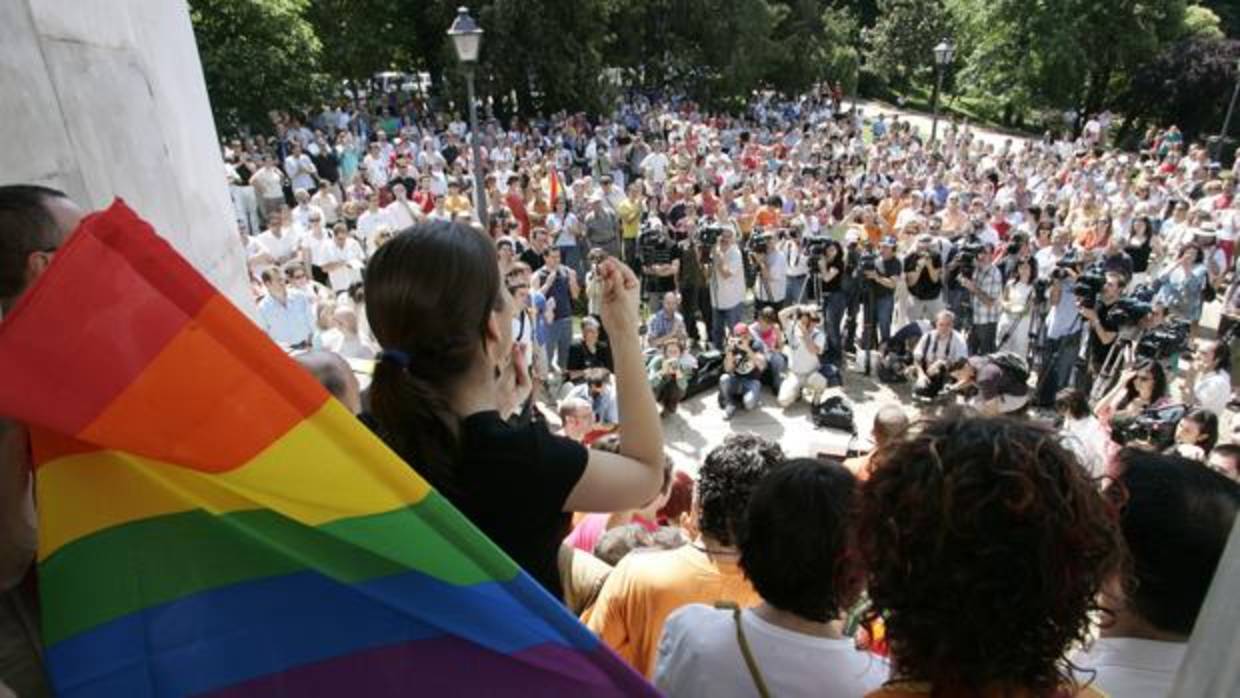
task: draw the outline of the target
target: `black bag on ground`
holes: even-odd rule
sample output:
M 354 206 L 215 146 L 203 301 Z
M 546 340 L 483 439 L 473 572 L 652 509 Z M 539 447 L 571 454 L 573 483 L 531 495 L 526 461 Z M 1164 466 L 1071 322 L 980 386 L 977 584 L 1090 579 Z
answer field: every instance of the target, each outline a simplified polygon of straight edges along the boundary
M 690 377 L 685 393 L 685 399 L 692 397 L 717 387 L 723 372 L 723 353 L 718 351 L 708 351 L 697 354 L 698 367 Z
M 1024 384 L 1026 384 L 1030 376 L 1030 372 L 1027 363 L 1025 359 L 1012 352 L 1000 352 L 991 355 L 988 357 L 991 361 L 1002 368 L 1010 380 Z
M 839 430 L 852 434 L 856 433 L 854 414 L 852 407 L 844 397 L 838 395 L 829 397 L 814 405 L 811 409 L 811 418 L 815 427 Z

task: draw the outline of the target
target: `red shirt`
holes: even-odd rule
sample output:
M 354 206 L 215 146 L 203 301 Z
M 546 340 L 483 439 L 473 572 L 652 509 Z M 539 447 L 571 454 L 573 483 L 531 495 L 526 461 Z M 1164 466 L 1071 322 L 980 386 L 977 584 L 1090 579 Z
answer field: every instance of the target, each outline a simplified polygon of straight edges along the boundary
M 505 198 L 505 203 L 509 209 L 513 217 L 519 224 L 519 232 L 522 237 L 528 238 L 530 233 L 530 223 L 528 213 L 525 206 L 523 198 L 520 194 L 509 192 Z

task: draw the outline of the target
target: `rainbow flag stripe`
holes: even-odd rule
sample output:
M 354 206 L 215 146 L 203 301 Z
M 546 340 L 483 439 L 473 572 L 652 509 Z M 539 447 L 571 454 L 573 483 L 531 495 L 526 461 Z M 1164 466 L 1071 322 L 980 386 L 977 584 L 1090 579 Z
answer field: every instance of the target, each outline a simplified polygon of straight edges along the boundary
M 656 693 L 270 341 L 121 201 L 85 219 L 47 271 L 0 326 L 0 412 L 30 426 L 39 511 L 38 571 L 49 672 L 61 696 L 341 696 L 424 695 L 637 696 Z

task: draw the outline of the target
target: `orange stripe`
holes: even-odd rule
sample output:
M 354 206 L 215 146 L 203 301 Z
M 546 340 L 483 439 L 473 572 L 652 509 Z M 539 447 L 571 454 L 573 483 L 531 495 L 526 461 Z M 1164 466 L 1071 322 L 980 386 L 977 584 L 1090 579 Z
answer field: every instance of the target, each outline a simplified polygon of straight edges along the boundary
M 216 296 L 179 332 L 142 372 L 77 438 L 98 446 L 209 472 L 221 472 L 241 466 L 323 405 L 329 395 L 222 296 Z

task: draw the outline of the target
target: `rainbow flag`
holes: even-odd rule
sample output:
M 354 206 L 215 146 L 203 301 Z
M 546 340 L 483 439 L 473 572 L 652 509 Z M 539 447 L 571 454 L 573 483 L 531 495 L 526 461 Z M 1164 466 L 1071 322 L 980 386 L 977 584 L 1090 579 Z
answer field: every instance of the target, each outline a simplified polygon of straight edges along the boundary
M 558 199 L 561 194 L 560 189 L 558 173 L 553 161 L 550 168 L 549 181 L 549 206 L 554 209 Z
M 0 326 L 0 413 L 23 422 L 31 429 L 39 514 L 38 576 L 48 671 L 60 696 L 637 696 L 656 693 L 306 374 L 122 203 L 86 218 L 45 273 Z

